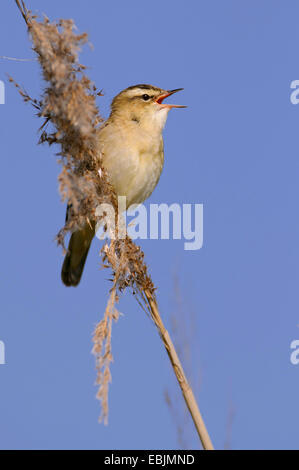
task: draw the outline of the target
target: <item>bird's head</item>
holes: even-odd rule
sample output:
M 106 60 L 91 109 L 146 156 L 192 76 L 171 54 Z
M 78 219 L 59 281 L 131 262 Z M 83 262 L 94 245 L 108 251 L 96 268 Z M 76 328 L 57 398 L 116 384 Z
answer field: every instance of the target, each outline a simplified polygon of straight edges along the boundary
M 165 90 L 151 85 L 139 84 L 128 88 L 119 93 L 113 100 L 111 114 L 127 120 L 130 120 L 142 126 L 149 128 L 153 127 L 161 131 L 165 124 L 169 110 L 173 108 L 184 108 L 187 106 L 169 104 L 164 103 L 164 99 L 183 89 Z

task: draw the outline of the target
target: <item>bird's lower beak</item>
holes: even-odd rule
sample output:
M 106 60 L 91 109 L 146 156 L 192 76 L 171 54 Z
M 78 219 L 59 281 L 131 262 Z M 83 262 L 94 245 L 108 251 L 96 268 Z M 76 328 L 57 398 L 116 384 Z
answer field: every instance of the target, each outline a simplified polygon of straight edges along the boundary
M 164 93 L 161 95 L 156 99 L 156 103 L 160 105 L 161 107 L 166 108 L 170 108 L 168 109 L 175 108 L 185 108 L 188 106 L 180 105 L 164 104 L 163 101 L 166 98 L 174 94 L 175 93 L 180 91 L 184 89 L 182 88 L 177 88 L 179 89 L 170 90 L 165 93 Z

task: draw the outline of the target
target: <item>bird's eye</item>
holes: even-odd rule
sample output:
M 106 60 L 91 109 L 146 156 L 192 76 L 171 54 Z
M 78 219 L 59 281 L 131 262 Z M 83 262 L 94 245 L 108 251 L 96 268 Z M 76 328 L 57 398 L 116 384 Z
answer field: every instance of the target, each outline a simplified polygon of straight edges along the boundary
M 150 96 L 148 94 L 144 94 L 143 96 L 142 94 L 142 98 L 144 101 L 148 101 L 150 98 Z

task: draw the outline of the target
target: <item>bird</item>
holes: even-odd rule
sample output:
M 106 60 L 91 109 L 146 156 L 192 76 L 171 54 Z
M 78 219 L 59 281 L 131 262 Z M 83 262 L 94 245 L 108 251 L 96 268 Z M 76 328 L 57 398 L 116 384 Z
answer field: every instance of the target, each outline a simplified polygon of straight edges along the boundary
M 98 134 L 99 152 L 101 156 L 103 166 L 107 172 L 109 180 L 117 196 L 125 196 L 127 209 L 133 204 L 140 204 L 149 198 L 159 181 L 164 163 L 164 149 L 162 132 L 166 122 L 169 111 L 173 108 L 183 108 L 187 106 L 164 103 L 164 99 L 184 89 L 182 88 L 167 90 L 147 84 L 139 84 L 126 88 L 112 99 L 110 116 L 99 129 Z M 95 234 L 95 221 L 72 233 L 62 268 L 61 276 L 63 283 L 67 286 L 75 286 L 79 284 L 92 240 Z

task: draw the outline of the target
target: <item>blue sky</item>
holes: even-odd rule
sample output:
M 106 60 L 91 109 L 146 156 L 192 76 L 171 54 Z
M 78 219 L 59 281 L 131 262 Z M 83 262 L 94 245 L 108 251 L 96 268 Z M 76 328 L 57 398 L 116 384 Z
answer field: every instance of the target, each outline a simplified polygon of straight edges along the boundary
M 200 251 L 183 251 L 183 241 L 141 241 L 158 293 L 160 308 L 168 327 L 175 309 L 173 274 L 179 276 L 187 323 L 191 310 L 195 315 L 192 373 L 202 379 L 197 398 L 215 446 L 223 449 L 227 431 L 230 406 L 235 410 L 230 443 L 233 449 L 299 449 L 298 430 L 299 410 L 298 405 L 299 367 L 290 363 L 290 342 L 299 338 L 299 148 L 299 107 L 290 103 L 291 82 L 299 78 L 299 2 L 219 0 L 144 2 L 135 0 L 102 2 L 86 0 L 85 6 L 75 2 L 28 0 L 27 6 L 54 19 L 73 18 L 79 30 L 88 32 L 95 49 L 85 48 L 79 60 L 89 66 L 89 75 L 106 94 L 98 102 L 103 115 L 107 117 L 111 98 L 122 89 L 136 83 L 150 83 L 168 89 L 185 87 L 176 101 L 189 106 L 186 110 L 172 110 L 165 131 L 165 167 L 159 184 L 148 202 L 204 203 L 204 245 Z M 53 240 L 64 220 L 65 210 L 59 199 L 57 183 L 58 168 L 53 149 L 36 145 L 40 123 L 29 106 L 23 104 L 15 89 L 6 82 L 8 72 L 34 96 L 38 96 L 43 85 L 36 62 L 13 62 L 0 60 L 0 79 L 6 83 L 6 104 L 0 106 L 1 196 L 1 255 L 0 338 L 5 343 L 7 364 L 0 367 L 0 448 L 166 449 L 178 448 L 176 425 L 164 399 L 165 388 L 175 394 L 177 386 L 167 358 L 154 327 L 129 294 L 122 297 L 119 308 L 123 315 L 113 329 L 113 381 L 110 391 L 110 419 L 108 428 L 98 424 L 99 404 L 95 399 L 95 368 L 91 340 L 93 328 L 104 312 L 109 285 L 106 272 L 100 270 L 99 241 L 94 242 L 80 286 L 76 289 L 65 289 L 60 280 L 62 254 Z M 33 57 L 23 22 L 13 1 L 4 1 L 1 6 L 0 55 L 24 58 Z M 188 446 L 196 447 L 197 441 L 190 428 Z

